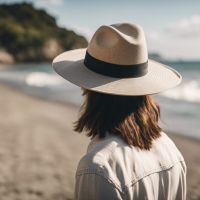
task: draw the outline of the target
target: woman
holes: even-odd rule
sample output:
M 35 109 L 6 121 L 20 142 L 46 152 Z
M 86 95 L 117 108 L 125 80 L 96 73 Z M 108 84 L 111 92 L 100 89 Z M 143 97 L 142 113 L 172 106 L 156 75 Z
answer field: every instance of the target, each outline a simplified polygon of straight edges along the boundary
M 56 72 L 66 79 L 83 88 L 83 94 L 86 98 L 81 110 L 81 114 L 75 125 L 75 131 L 81 132 L 86 131 L 87 135 L 92 138 L 85 156 L 80 160 L 76 174 L 76 178 L 75 199 L 147 199 L 151 200 L 158 199 L 162 200 L 167 199 L 186 199 L 186 166 L 183 158 L 181 154 L 174 144 L 162 130 L 159 125 L 159 116 L 160 112 L 159 107 L 153 100 L 150 94 L 154 94 L 178 85 L 181 81 L 181 76 L 174 70 L 161 64 L 151 60 L 148 57 L 144 33 L 141 27 L 135 24 L 123 23 L 106 26 L 101 26 L 94 34 L 89 44 L 87 49 L 81 49 L 65 52 L 54 59 L 53 66 Z

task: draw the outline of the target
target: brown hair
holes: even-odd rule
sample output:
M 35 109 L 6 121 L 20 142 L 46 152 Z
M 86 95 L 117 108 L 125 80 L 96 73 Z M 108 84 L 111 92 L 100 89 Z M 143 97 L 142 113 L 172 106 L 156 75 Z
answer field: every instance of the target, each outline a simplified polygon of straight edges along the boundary
M 126 96 L 112 95 L 100 93 L 83 89 L 83 96 L 87 96 L 86 97 L 85 101 L 81 107 L 81 114 L 79 118 L 75 123 L 75 126 L 74 130 L 78 132 L 86 131 L 87 135 L 93 137 L 97 135 L 101 138 L 105 137 L 107 131 L 113 134 L 120 135 L 128 144 L 144 149 L 149 150 L 152 145 L 152 141 L 160 136 L 161 129 L 158 123 L 160 114 L 160 110 L 158 105 L 153 101 L 152 97 L 148 95 L 142 96 Z

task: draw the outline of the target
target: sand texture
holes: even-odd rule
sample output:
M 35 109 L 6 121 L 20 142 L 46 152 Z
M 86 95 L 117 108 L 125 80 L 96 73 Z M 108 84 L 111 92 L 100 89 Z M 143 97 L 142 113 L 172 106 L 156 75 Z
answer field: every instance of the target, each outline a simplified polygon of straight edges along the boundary
M 74 106 L 45 101 L 39 98 L 31 97 L 6 86 L 1 85 L 0 88 L 0 200 L 62 200 L 73 199 L 74 181 L 75 171 L 79 160 L 86 150 L 89 140 L 83 135 L 73 132 L 72 123 L 77 118 L 78 109 Z M 176 135 L 172 137 L 184 156 L 188 167 L 188 175 L 187 179 L 188 185 L 188 199 L 200 199 L 200 160 L 199 141 Z

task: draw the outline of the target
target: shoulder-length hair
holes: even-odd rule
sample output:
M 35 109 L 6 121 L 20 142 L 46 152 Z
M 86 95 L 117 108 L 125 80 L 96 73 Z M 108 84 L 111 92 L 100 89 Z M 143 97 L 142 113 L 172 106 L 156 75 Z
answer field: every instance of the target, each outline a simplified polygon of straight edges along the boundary
M 79 117 L 75 124 L 74 130 L 78 132 L 86 131 L 87 136 L 92 137 L 92 138 L 97 135 L 101 138 L 104 138 L 107 132 L 121 136 L 128 145 L 132 145 L 140 148 L 148 150 L 151 148 L 153 140 L 160 136 L 161 129 L 158 122 L 160 115 L 160 110 L 158 105 L 153 101 L 152 97 L 148 95 L 142 96 L 123 96 L 100 93 L 83 89 L 83 94 L 86 98 L 81 108 L 80 116 Z

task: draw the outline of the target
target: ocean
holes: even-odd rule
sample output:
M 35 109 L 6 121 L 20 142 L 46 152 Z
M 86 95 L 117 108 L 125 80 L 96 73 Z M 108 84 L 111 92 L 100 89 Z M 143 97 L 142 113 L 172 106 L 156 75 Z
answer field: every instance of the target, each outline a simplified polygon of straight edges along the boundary
M 182 82 L 179 86 L 159 94 L 153 95 L 156 101 L 161 106 L 161 123 L 164 130 L 173 133 L 186 135 L 186 136 L 200 139 L 200 62 L 166 62 L 164 63 L 174 68 L 180 72 L 183 78 Z M 79 106 L 83 100 L 81 94 L 80 88 L 58 76 L 53 70 L 50 63 L 45 63 L 35 64 L 30 64 L 0 65 L 0 82 L 16 88 L 27 94 L 37 96 L 48 100 L 74 104 Z

